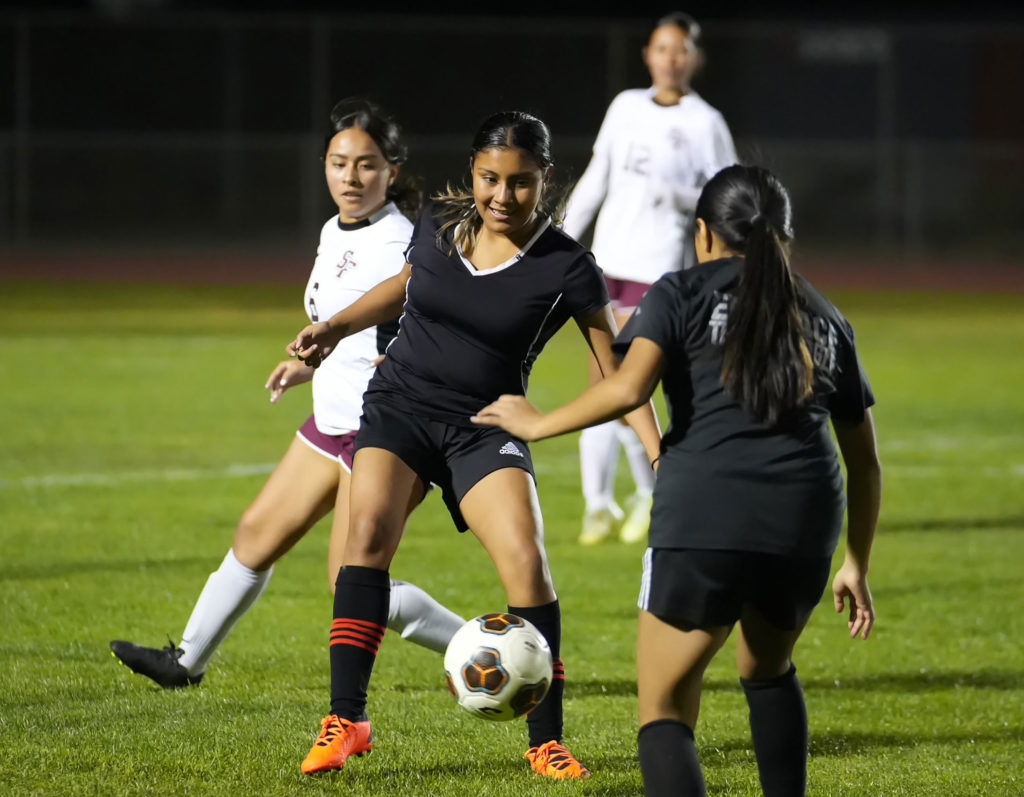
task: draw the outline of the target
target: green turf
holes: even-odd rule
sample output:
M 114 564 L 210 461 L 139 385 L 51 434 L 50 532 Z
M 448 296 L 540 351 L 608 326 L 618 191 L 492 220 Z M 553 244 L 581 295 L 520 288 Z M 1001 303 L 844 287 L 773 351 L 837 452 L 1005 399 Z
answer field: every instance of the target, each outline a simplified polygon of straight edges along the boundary
M 261 386 L 291 335 L 303 324 L 296 286 L 228 288 L 0 283 L 0 431 L 0 794 L 309 794 L 408 795 L 637 794 L 641 785 L 635 754 L 634 624 L 641 548 L 611 544 L 583 551 L 575 543 L 580 510 L 575 435 L 534 446 L 552 565 L 564 612 L 568 742 L 595 775 L 585 784 L 534 780 L 522 758 L 526 737 L 521 723 L 489 724 L 458 711 L 444 689 L 440 657 L 389 636 L 380 653 L 370 696 L 378 750 L 330 777 L 306 778 L 298 770 L 328 704 L 326 640 L 331 608 L 325 569 L 326 525 L 322 524 L 279 564 L 268 592 L 218 653 L 201 688 L 168 694 L 115 664 L 106 647 L 112 637 L 157 644 L 179 637 L 192 602 L 229 545 L 233 526 L 310 407 L 306 387 L 271 406 Z M 822 604 L 796 652 L 811 719 L 810 793 L 826 795 L 1004 795 L 1024 793 L 1024 588 L 1024 321 L 1020 297 L 850 294 L 833 297 L 853 322 L 875 392 L 886 485 L 882 520 L 871 577 L 880 616 L 868 643 L 847 640 L 845 621 Z M 393 568 L 394 576 L 413 579 L 464 616 L 502 608 L 505 602 L 492 567 L 473 539 L 454 534 L 436 496 L 417 512 Z M 711 795 L 760 793 L 730 646 L 711 665 L 697 739 Z M 537 363 L 531 395 L 542 407 L 569 398 L 587 378 L 580 337 L 570 328 L 558 335 Z

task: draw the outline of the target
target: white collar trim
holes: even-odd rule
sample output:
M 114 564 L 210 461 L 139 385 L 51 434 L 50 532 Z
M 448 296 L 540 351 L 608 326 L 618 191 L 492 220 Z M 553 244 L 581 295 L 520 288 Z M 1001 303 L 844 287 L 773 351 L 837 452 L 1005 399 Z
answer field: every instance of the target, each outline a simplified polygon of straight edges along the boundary
M 472 276 L 477 277 L 483 277 L 509 268 L 519 262 L 537 240 L 550 225 L 550 216 L 542 219 L 538 225 L 536 231 L 518 253 L 508 260 L 497 266 L 489 269 L 481 270 L 477 269 L 464 255 L 460 247 L 457 248 L 458 255 L 464 265 Z

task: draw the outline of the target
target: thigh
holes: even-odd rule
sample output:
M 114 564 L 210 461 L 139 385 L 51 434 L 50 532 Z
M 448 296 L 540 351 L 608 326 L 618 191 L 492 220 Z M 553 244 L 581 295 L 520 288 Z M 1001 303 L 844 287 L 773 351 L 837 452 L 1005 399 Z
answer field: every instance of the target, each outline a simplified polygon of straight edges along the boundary
M 288 550 L 317 522 L 333 508 L 339 476 L 339 464 L 296 437 L 252 503 L 243 514 L 235 533 L 233 549 L 240 562 L 251 569 L 260 570 L 268 568 Z
M 423 497 L 425 489 L 422 480 L 402 459 L 388 450 L 364 447 L 358 449 L 354 457 L 349 496 L 350 511 L 347 537 L 342 564 L 387 569 L 399 544 L 407 517 Z
M 534 606 L 551 602 L 556 598 L 544 549 L 542 515 L 532 474 L 519 468 L 505 468 L 490 473 L 473 485 L 461 500 L 459 508 L 469 527 L 481 543 L 494 563 L 507 594 L 509 604 L 516 606 Z
M 702 678 L 708 664 L 727 639 L 732 626 L 717 626 L 704 629 L 696 628 L 685 630 L 665 621 L 646 611 L 641 611 L 638 621 L 637 650 L 638 706 L 640 726 L 659 719 L 673 719 L 695 728 L 699 712 Z

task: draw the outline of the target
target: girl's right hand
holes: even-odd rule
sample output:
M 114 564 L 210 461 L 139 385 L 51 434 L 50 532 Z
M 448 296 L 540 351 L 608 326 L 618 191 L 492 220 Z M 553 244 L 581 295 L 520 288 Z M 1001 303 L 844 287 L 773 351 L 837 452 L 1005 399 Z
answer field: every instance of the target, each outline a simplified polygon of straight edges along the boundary
M 326 322 L 318 322 L 307 326 L 301 330 L 293 341 L 286 346 L 287 353 L 313 368 L 318 367 L 323 360 L 329 355 L 340 338 Z
M 847 560 L 836 574 L 833 581 L 834 604 L 837 613 L 841 613 L 844 609 L 846 600 L 849 599 L 849 612 L 848 625 L 851 638 L 867 639 L 875 621 L 875 613 L 871 594 L 865 574 L 854 562 Z
M 312 379 L 314 370 L 310 365 L 292 360 L 279 362 L 266 381 L 265 388 L 270 391 L 270 403 L 277 403 L 286 390 L 296 385 L 305 383 Z

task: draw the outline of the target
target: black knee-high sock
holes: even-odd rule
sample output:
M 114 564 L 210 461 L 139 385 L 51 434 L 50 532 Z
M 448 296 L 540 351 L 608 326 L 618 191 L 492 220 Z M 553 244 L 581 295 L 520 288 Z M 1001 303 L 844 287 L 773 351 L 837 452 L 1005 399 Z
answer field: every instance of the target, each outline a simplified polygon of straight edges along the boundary
M 776 678 L 760 681 L 740 679 L 749 708 L 749 719 L 762 788 L 766 797 L 802 797 L 806 790 L 806 773 L 808 749 L 808 724 L 805 702 L 795 668 L 792 664 L 788 672 Z
M 331 713 L 343 718 L 355 721 L 364 718 L 368 685 L 378 649 L 384 635 L 389 607 L 390 580 L 388 571 L 365 567 L 347 566 L 341 569 L 337 578 L 334 602 L 334 617 L 330 633 L 331 693 Z
M 706 793 L 705 785 L 696 750 L 693 729 L 678 720 L 665 719 L 650 722 L 640 728 L 637 739 L 639 759 L 646 797 L 703 797 Z
M 564 667 L 560 658 L 560 645 L 561 627 L 559 602 L 556 600 L 551 603 L 535 607 L 508 607 L 509 613 L 520 616 L 537 627 L 547 641 L 551 651 L 554 664 L 553 680 L 548 693 L 544 700 L 527 715 L 530 747 L 537 747 L 551 740 L 561 741 L 563 729 L 563 699 L 565 682 Z

